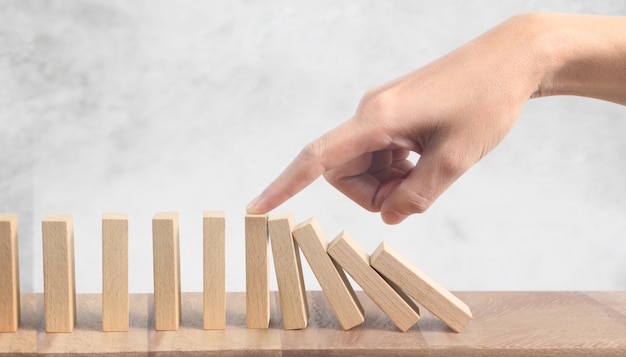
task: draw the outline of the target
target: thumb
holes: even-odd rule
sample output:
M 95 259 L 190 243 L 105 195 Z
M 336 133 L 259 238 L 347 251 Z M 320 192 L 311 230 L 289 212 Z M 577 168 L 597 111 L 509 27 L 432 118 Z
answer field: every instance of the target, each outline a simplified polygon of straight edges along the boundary
M 395 224 L 399 223 L 412 214 L 425 212 L 442 193 L 471 166 L 465 154 L 456 154 L 460 150 L 446 150 L 442 148 L 431 151 L 424 152 L 409 175 L 392 189 L 384 200 L 381 206 L 381 215 L 384 222 L 388 224 Z

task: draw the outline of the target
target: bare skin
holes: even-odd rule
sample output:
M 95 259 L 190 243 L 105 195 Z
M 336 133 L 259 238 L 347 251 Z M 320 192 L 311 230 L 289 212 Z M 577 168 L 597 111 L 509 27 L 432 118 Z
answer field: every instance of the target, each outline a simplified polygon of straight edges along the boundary
M 264 213 L 273 209 L 299 192 L 321 175 L 338 190 L 369 211 L 380 212 L 384 223 L 397 224 L 412 214 L 424 212 L 458 178 L 502 141 L 516 121 L 526 101 L 530 98 L 554 95 L 573 95 L 591 97 L 626 105 L 626 17 L 587 15 L 530 13 L 515 16 L 447 55 L 398 79 L 370 90 L 363 97 L 353 117 L 304 147 L 294 160 L 247 208 L 248 213 Z M 412 150 L 421 156 L 415 165 L 406 159 Z

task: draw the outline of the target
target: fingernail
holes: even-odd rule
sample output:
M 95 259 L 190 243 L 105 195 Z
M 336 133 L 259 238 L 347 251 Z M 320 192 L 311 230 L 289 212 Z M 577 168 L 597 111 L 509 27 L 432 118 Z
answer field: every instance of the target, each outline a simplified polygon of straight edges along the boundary
M 388 211 L 382 213 L 382 217 L 384 222 L 388 224 L 397 224 L 401 222 L 409 216 L 405 215 L 399 213 L 395 211 Z

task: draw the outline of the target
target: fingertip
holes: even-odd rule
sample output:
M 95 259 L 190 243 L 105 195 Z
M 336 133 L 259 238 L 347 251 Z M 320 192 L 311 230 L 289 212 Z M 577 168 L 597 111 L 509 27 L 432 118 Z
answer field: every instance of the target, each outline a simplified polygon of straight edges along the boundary
M 393 225 L 398 224 L 405 220 L 405 219 L 409 216 L 395 211 L 384 211 L 386 212 L 381 212 L 381 216 L 384 222 L 387 224 Z
M 263 203 L 262 196 L 260 195 L 256 197 L 247 205 L 246 210 L 247 214 L 259 214 L 266 213 L 263 208 Z

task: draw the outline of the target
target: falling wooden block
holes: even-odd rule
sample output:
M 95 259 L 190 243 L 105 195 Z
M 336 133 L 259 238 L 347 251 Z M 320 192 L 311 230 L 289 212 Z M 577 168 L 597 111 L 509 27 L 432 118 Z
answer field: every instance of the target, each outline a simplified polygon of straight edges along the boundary
M 18 238 L 17 229 L 17 214 L 0 214 L 0 332 L 13 332 L 17 331 L 20 319 L 20 295 L 19 272 Z
M 402 256 L 396 251 L 383 242 L 378 247 L 372 255 L 370 259 L 371 266 L 387 279 L 395 284 L 411 297 L 426 308 L 443 321 L 453 330 L 460 333 L 473 317 L 468 306 L 446 289 Z
M 372 300 L 394 323 L 401 331 L 406 331 L 418 321 L 420 317 L 418 308 L 411 300 L 384 280 L 370 265 L 369 256 L 346 232 L 342 232 L 330 243 L 327 250 L 329 255 L 346 271 Z
M 269 328 L 270 310 L 269 275 L 269 247 L 267 221 L 268 217 L 267 214 L 256 215 L 248 214 L 245 217 L 246 265 L 246 319 L 248 328 Z
M 350 329 L 364 322 L 364 311 L 343 270 L 334 263 L 327 253 L 328 242 L 324 234 L 314 217 L 297 225 L 293 230 L 293 235 L 299 247 L 302 251 L 335 315 L 341 326 L 345 330 Z
M 102 282 L 103 286 L 102 295 L 102 330 L 106 332 L 119 331 L 128 331 L 129 327 L 129 305 L 128 282 L 128 215 L 123 213 L 105 213 L 102 217 Z
M 206 211 L 203 215 L 203 306 L 204 316 L 203 323 L 204 329 L 225 329 L 225 321 L 226 317 L 225 310 L 225 217 L 224 211 Z
M 172 212 L 162 212 L 154 215 L 152 222 L 153 236 L 154 292 L 154 318 L 156 330 L 178 330 L 181 318 L 181 292 L 180 269 L 179 236 L 179 232 L 178 213 Z
M 76 320 L 76 300 L 75 277 L 73 220 L 71 215 L 50 214 L 45 216 L 42 225 L 44 284 L 44 315 L 46 332 L 72 332 Z
M 276 215 L 271 216 L 268 222 L 269 233 L 274 262 L 279 294 L 279 299 L 284 329 L 302 329 L 307 327 L 309 314 L 306 293 L 302 271 L 299 251 L 294 241 L 292 234 L 294 223 L 294 217 L 292 213 Z

